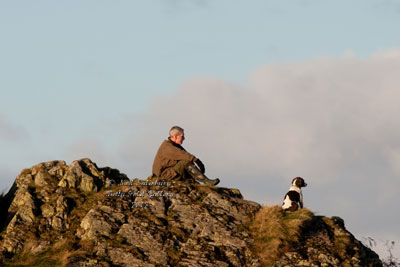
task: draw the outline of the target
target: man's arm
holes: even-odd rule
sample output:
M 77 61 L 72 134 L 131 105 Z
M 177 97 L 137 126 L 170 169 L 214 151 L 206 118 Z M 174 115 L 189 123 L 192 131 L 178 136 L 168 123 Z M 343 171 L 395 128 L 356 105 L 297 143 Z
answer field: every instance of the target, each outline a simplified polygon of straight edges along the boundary
M 183 150 L 176 147 L 172 144 L 168 142 L 165 142 L 160 152 L 161 156 L 160 154 L 161 157 L 173 160 L 179 160 L 196 161 L 197 159 L 195 156 Z
M 195 160 L 195 162 L 197 166 L 204 175 L 205 172 L 205 167 L 203 163 L 202 163 L 200 159 L 196 159 L 198 160 Z

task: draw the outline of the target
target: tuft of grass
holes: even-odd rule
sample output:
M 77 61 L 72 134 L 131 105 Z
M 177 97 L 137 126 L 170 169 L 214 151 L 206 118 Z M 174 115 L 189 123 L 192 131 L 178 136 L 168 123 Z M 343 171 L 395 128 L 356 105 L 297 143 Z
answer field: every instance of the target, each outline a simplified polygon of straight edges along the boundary
M 253 221 L 250 223 L 249 228 L 254 240 L 251 250 L 258 256 L 263 266 L 270 266 L 284 253 L 290 250 L 293 244 L 297 242 L 301 233 L 302 227 L 306 222 L 311 220 L 314 214 L 309 209 L 301 209 L 295 212 L 284 212 L 280 206 L 263 206 L 255 216 Z
M 43 267 L 58 266 L 62 266 L 62 261 L 58 257 L 54 255 L 50 255 L 49 251 L 46 251 L 42 253 L 37 254 L 33 254 L 25 251 L 26 252 L 19 253 L 17 254 L 10 260 L 5 261 L 6 266 L 21 267 L 28 267 L 32 266 Z
M 33 238 L 26 242 L 22 251 L 14 255 L 12 258 L 5 261 L 6 266 L 11 266 L 15 267 L 19 266 L 21 267 L 36 266 L 40 267 L 55 266 L 63 266 L 67 263 L 66 259 L 68 258 L 71 253 L 73 249 L 73 243 L 69 240 L 65 239 L 61 239 L 45 250 L 39 253 L 34 253 L 30 250 L 36 245 L 37 245 L 37 241 Z

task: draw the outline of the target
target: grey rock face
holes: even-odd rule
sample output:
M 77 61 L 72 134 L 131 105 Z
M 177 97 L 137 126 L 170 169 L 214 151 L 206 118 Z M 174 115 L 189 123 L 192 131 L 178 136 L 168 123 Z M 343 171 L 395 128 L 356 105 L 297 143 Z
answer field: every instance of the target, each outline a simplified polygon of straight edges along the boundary
M 39 236 L 44 232 L 51 230 L 55 230 L 59 234 L 68 229 L 70 225 L 70 221 L 69 214 L 75 205 L 73 197 L 67 197 L 68 194 L 79 195 L 79 192 L 95 192 L 97 188 L 103 186 L 106 179 L 112 179 L 119 181 L 127 177 L 123 174 L 119 173 L 119 171 L 108 168 L 100 169 L 88 159 L 75 161 L 68 167 L 64 161 L 53 161 L 41 163 L 30 168 L 22 170 L 16 179 L 12 194 L 6 194 L 10 201 L 6 218 L 4 218 L 6 225 L 0 245 L 0 252 L 13 254 L 21 251 L 24 247 L 25 240 L 30 240 L 31 235 Z M 64 190 L 60 185 L 63 181 L 67 181 L 66 186 L 68 188 L 69 182 L 74 181 L 80 186 L 71 190 Z
M 124 266 L 257 266 L 257 260 L 248 248 L 252 241 L 248 234 L 240 229 L 260 208 L 259 204 L 244 200 L 238 190 L 182 182 L 164 181 L 158 179 L 148 180 L 148 185 L 138 180 L 131 181 L 117 170 L 109 168 L 99 168 L 87 158 L 72 162 L 69 166 L 63 161 L 54 161 L 41 163 L 29 169 L 24 169 L 16 180 L 17 188 L 9 208 L 7 226 L 0 244 L 0 250 L 3 254 L 3 261 L 8 257 L 24 251 L 28 246 L 33 248 L 31 253 L 43 253 L 59 246 L 60 240 L 68 240 L 79 253 L 79 257 L 68 251 L 67 266 L 100 266 L 107 264 Z
M 28 255 L 23 264 L 35 265 L 35 259 L 48 260 L 52 265 L 67 266 L 236 266 L 261 266 L 257 257 L 251 250 L 253 239 L 246 225 L 261 208 L 258 203 L 244 200 L 239 190 L 198 184 L 193 182 L 164 181 L 159 178 L 148 179 L 144 181 L 128 179 L 126 175 L 113 168 L 99 168 L 88 159 L 76 160 L 69 165 L 62 161 L 52 161 L 38 164 L 28 169 L 24 169 L 16 179 L 15 186 L 11 195 L 5 226 L 0 238 L 0 264 L 5 263 L 21 264 L 14 255 Z M 335 266 L 338 261 L 331 254 L 313 250 L 311 244 L 306 251 L 308 256 Z M 306 264 L 303 248 L 300 253 L 294 252 L 285 254 L 276 265 L 283 266 L 295 261 Z

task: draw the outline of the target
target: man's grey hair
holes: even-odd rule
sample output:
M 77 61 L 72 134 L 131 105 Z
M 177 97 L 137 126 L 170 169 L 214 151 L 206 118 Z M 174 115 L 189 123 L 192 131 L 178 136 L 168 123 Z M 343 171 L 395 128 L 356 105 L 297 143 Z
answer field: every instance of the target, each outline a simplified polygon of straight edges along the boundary
M 169 136 L 172 137 L 180 133 L 184 133 L 184 129 L 178 126 L 174 126 L 170 129 L 169 134 Z

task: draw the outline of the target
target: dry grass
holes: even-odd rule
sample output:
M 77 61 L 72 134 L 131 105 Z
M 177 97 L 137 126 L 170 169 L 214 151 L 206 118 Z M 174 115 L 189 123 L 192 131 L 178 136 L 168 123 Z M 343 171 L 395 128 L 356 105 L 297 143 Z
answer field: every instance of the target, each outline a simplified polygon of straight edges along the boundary
M 6 266 L 19 267 L 28 267 L 33 266 L 42 267 L 67 266 L 70 262 L 71 259 L 78 258 L 87 258 L 87 251 L 84 249 L 92 248 L 93 245 L 91 241 L 80 241 L 81 248 L 74 248 L 74 244 L 71 240 L 67 239 L 61 239 L 56 242 L 49 248 L 39 253 L 32 253 L 31 250 L 38 243 L 35 241 L 27 241 L 22 252 L 16 254 L 12 259 L 6 260 Z M 107 263 L 102 262 L 102 266 L 107 266 Z
M 301 230 L 302 225 L 313 217 L 313 213 L 307 209 L 301 209 L 295 212 L 285 212 L 278 206 L 264 206 L 256 215 L 249 228 L 254 238 L 254 242 L 252 248 L 253 252 L 259 257 L 261 263 L 265 266 L 271 266 L 273 262 L 279 258 L 282 254 L 290 250 L 292 244 L 298 240 Z
M 56 242 L 50 247 L 38 253 L 33 253 L 32 249 L 38 245 L 38 240 L 32 237 L 32 238 L 25 242 L 23 251 L 15 254 L 13 258 L 6 261 L 6 266 L 36 266 L 40 267 L 53 266 L 65 266 L 66 259 L 68 258 L 71 253 L 73 249 L 73 242 L 67 239 L 61 239 Z
M 49 253 L 49 251 L 48 251 L 41 253 L 37 254 L 33 254 L 29 252 L 24 252 L 16 254 L 12 259 L 5 261 L 6 266 L 21 267 L 35 266 L 40 267 L 62 266 L 62 263 L 58 256 L 53 253 Z

